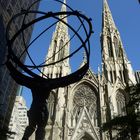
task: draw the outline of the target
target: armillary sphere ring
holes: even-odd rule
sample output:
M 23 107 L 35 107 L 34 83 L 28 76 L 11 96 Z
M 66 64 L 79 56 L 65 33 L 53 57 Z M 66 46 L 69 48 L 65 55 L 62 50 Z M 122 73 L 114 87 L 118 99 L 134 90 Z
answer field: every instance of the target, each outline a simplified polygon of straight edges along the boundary
M 89 39 L 92 33 L 93 33 L 92 28 L 91 19 L 82 14 L 81 12 L 73 10 L 73 9 L 66 4 L 58 0 L 53 0 L 55 1 L 63 4 L 67 6 L 71 11 L 51 12 L 44 12 L 40 11 L 30 10 L 32 6 L 33 6 L 38 2 L 41 0 L 38 0 L 32 4 L 27 10 L 23 10 L 19 13 L 12 17 L 12 18 L 9 22 L 6 29 L 6 37 L 8 48 L 8 55 L 7 64 L 16 69 L 17 69 L 15 65 L 16 65 L 22 70 L 26 73 L 32 78 L 33 78 L 39 82 L 45 82 L 47 85 L 47 82 L 51 82 L 53 84 L 57 83 L 60 81 L 65 81 L 65 86 L 73 83 L 78 81 L 84 76 L 87 71 L 89 67 L 90 47 L 90 43 Z M 64 24 L 72 31 L 73 31 L 75 36 L 80 40 L 81 44 L 79 47 L 67 56 L 55 62 L 47 64 L 36 65 L 33 63 L 34 65 L 32 66 L 23 64 L 19 58 L 15 54 L 13 49 L 14 43 L 17 37 L 22 33 L 22 35 L 24 35 L 24 31 L 31 26 L 40 21 L 49 18 L 53 18 L 57 20 L 57 22 L 61 21 Z M 57 78 L 45 78 L 40 75 L 37 74 L 30 70 L 31 68 L 36 69 L 46 67 L 51 65 L 55 65 L 55 64 L 60 62 L 66 59 L 70 58 L 75 54 L 83 47 L 86 55 L 86 62 L 76 71 L 66 76 L 61 77 Z M 82 27 L 83 27 L 86 37 L 86 38 L 84 41 L 82 38 L 79 34 L 72 26 L 67 23 L 62 19 L 61 19 L 57 16 L 62 16 L 62 15 L 72 16 L 76 16 L 80 22 Z M 23 20 L 21 28 L 13 35 L 11 39 L 9 37 L 9 31 L 12 23 L 17 17 L 21 17 L 19 16 L 24 16 L 24 20 Z M 26 23 L 24 22 L 26 18 L 27 15 L 32 13 L 35 14 L 39 14 L 43 16 L 41 16 L 36 18 L 28 23 Z M 30 47 L 25 45 L 26 43 L 24 42 L 25 49 L 24 52 L 26 52 L 29 56 L 28 48 Z M 83 20 L 87 23 L 89 31 L 88 32 L 83 22 Z M 22 72 L 18 71 L 21 75 L 22 76 L 20 77 L 25 76 Z M 49 26 L 48 30 L 50 28 Z

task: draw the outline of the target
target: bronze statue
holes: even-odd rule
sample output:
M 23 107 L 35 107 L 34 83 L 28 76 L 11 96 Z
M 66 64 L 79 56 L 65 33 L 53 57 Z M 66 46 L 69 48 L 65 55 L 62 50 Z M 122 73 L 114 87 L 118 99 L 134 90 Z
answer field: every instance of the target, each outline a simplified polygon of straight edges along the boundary
M 30 110 L 28 111 L 29 125 L 27 126 L 23 137 L 22 140 L 28 140 L 29 138 L 35 130 L 36 128 L 36 140 L 44 140 L 45 134 L 45 127 L 47 123 L 49 113 L 47 107 L 47 103 L 46 101 L 48 98 L 51 90 L 60 87 L 64 87 L 70 84 L 80 80 L 84 75 L 87 69 L 88 69 L 88 65 L 87 65 L 75 73 L 73 73 L 73 76 L 68 76 L 64 78 L 62 77 L 63 78 L 49 79 L 46 80 L 42 79 L 38 79 L 34 78 L 24 75 L 17 70 L 15 68 L 10 61 L 7 61 L 6 65 L 10 72 L 10 74 L 15 81 L 19 84 L 27 87 L 30 89 L 31 89 L 33 99 Z M 79 71 L 82 74 L 78 75 Z
M 49 113 L 47 107 L 47 100 L 49 96 L 51 90 L 54 89 L 67 86 L 82 79 L 89 67 L 90 44 L 89 39 L 92 33 L 93 33 L 92 28 L 91 19 L 86 17 L 85 15 L 81 14 L 81 12 L 75 11 L 70 7 L 64 3 L 59 0 L 53 0 L 56 2 L 66 5 L 69 10 L 70 8 L 70 11 L 52 12 L 48 12 L 32 11 L 30 8 L 36 4 L 36 2 L 38 2 L 41 0 L 38 0 L 30 6 L 27 10 L 23 10 L 19 13 L 12 17 L 7 26 L 6 33 L 6 37 L 8 48 L 8 55 L 6 65 L 10 72 L 10 74 L 15 81 L 19 84 L 25 86 L 30 89 L 32 93 L 33 99 L 30 110 L 28 111 L 29 123 L 29 124 L 26 129 L 23 137 L 22 140 L 28 140 L 36 128 L 36 140 L 44 140 L 45 134 L 45 127 L 47 123 Z M 41 35 L 59 21 L 60 21 L 70 28 L 70 29 L 73 33 L 73 36 L 71 38 L 63 47 L 65 47 L 68 42 L 76 36 L 79 40 L 81 45 L 68 55 L 69 56 L 62 57 L 62 59 L 55 62 L 48 63 L 44 62 L 38 66 L 34 63 L 29 54 L 28 49 L 34 41 L 38 39 Z M 87 59 L 80 68 L 72 73 L 62 77 L 56 78 L 50 78 L 44 77 L 33 72 L 32 69 L 37 69 L 43 75 L 44 75 L 39 69 L 39 68 L 43 68 L 52 65 L 54 65 L 63 61 L 66 59 L 70 58 L 75 54 L 82 49 L 84 49 L 86 55 L 86 59 Z M 33 42 L 27 45 L 24 38 L 24 30 L 28 28 L 38 22 L 45 19 L 50 19 L 48 18 L 53 18 L 57 20 L 58 21 L 54 23 L 50 26 L 33 40 Z M 20 57 L 16 55 L 13 48 L 16 38 L 20 35 L 22 35 L 24 44 L 25 50 L 22 52 Z M 21 28 L 9 39 L 9 33 L 11 26 L 12 22 L 18 17 L 23 17 L 23 20 Z M 63 15 L 65 19 L 69 16 L 74 16 L 79 20 L 81 24 L 78 29 L 79 30 L 75 30 L 73 27 L 63 20 L 63 18 L 59 18 L 58 16 L 60 16 Z M 33 65 L 34 66 L 25 65 L 20 59 L 25 52 L 28 55 Z M 40 17 L 37 17 L 33 20 L 28 23 L 25 24 L 25 21 L 27 14 L 37 13 L 41 15 Z M 86 36 L 84 40 L 78 32 L 79 31 L 81 27 L 83 27 L 83 31 Z M 85 25 L 83 21 L 86 21 L 87 24 Z M 23 72 L 22 74 L 22 71 L 26 73 L 26 76 Z M 88 30 L 87 32 L 86 26 L 87 26 Z M 29 76 L 27 76 L 28 73 Z

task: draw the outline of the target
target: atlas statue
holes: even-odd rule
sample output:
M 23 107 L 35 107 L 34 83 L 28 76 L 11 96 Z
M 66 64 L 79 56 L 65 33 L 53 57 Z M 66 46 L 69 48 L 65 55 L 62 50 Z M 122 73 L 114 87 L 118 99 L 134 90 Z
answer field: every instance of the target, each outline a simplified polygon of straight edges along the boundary
M 29 124 L 26 128 L 22 140 L 28 140 L 29 138 L 35 130 L 36 128 L 36 140 L 44 140 L 45 136 L 45 127 L 47 123 L 49 113 L 47 107 L 47 100 L 51 91 L 52 90 L 61 87 L 65 87 L 82 79 L 89 67 L 90 45 L 89 39 L 91 35 L 93 32 L 92 30 L 91 19 L 87 17 L 80 12 L 76 10 L 74 10 L 69 6 L 65 3 L 62 2 L 58 0 L 54 0 L 54 2 L 59 2 L 57 3 L 63 4 L 69 9 L 68 11 L 54 12 L 53 11 L 47 12 L 37 11 L 31 10 L 34 5 L 38 2 L 40 2 L 40 0 L 38 0 L 32 4 L 28 8 L 23 10 L 19 13 L 12 17 L 7 26 L 6 33 L 6 37 L 8 49 L 8 53 L 6 65 L 8 69 L 10 72 L 11 77 L 19 84 L 28 88 L 31 89 L 33 100 L 29 111 L 28 112 Z M 82 44 L 78 47 L 72 52 L 67 56 L 63 57 L 62 58 L 61 60 L 51 63 L 46 63 L 44 62 L 39 65 L 35 65 L 35 61 L 31 60 L 33 65 L 27 65 L 23 63 L 19 56 L 18 57 L 14 50 L 15 41 L 21 34 L 24 42 L 24 49 L 21 55 L 26 54 L 24 55 L 29 55 L 30 60 L 31 59 L 30 54 L 28 51 L 31 44 L 26 44 L 24 35 L 25 33 L 24 31 L 36 23 L 43 20 L 53 18 L 57 20 L 57 22 L 61 22 L 67 26 L 74 34 L 81 43 Z M 66 76 L 64 76 L 56 78 L 50 78 L 41 71 L 40 68 L 42 68 L 57 64 L 69 58 L 70 59 L 74 55 L 82 49 L 84 49 L 84 51 L 86 55 L 86 60 L 80 68 Z M 65 15 L 65 18 L 72 16 L 74 16 L 79 20 L 80 24 L 79 28 L 83 28 L 84 33 L 86 37 L 83 39 L 79 33 L 69 24 L 59 17 Z M 22 25 L 20 29 L 11 37 L 9 34 L 12 22 L 17 18 L 20 18 L 18 17 L 23 17 Z M 25 22 L 28 15 L 34 13 L 42 15 L 40 16 L 39 16 L 27 23 Z M 32 71 L 35 69 L 39 70 L 39 74 Z M 40 35 L 34 40 L 35 42 L 40 36 Z M 45 75 L 46 76 L 41 76 L 41 75 Z M 71 39 L 67 42 L 71 41 Z M 48 30 L 50 27 L 49 25 Z

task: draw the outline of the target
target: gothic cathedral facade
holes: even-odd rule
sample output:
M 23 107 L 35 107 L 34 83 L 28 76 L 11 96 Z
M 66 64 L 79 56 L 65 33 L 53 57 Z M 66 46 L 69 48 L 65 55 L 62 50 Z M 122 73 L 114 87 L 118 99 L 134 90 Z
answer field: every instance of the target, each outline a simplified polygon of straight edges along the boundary
M 102 65 L 101 72 L 99 69 L 98 74 L 94 74 L 90 68 L 82 80 L 67 87 L 53 90 L 49 97 L 48 102 L 49 115 L 48 124 L 46 127 L 46 135 L 45 140 L 109 140 L 108 133 L 102 133 L 101 128 L 102 124 L 112 118 L 118 115 L 124 115 L 126 112 L 124 108 L 126 103 L 128 99 L 128 95 L 124 90 L 127 84 L 135 83 L 135 79 L 131 64 L 127 57 L 125 52 L 123 46 L 119 32 L 114 22 L 110 9 L 106 0 L 104 0 L 103 3 L 102 24 L 101 43 Z M 62 22 L 58 22 L 54 33 L 52 39 L 48 52 L 47 58 L 51 57 L 50 62 L 60 60 L 64 56 L 69 54 L 70 43 L 67 43 L 67 47 L 62 47 L 69 39 L 68 29 Z M 55 77 L 64 76 L 70 73 L 71 71 L 68 58 L 62 64 L 56 64 L 52 67 L 49 67 L 46 72 L 45 68 L 42 72 L 47 73 L 48 77 L 55 78 Z M 66 6 L 62 5 L 61 11 L 66 11 Z M 67 22 L 67 18 L 64 18 L 65 22 Z M 56 53 L 58 51 L 57 55 L 52 55 Z

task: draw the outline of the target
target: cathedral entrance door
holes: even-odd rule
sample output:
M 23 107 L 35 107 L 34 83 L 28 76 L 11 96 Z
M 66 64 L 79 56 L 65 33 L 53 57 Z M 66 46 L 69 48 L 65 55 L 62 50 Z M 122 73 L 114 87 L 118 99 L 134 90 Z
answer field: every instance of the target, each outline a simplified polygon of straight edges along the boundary
M 88 134 L 84 134 L 86 135 L 82 136 L 79 140 L 95 140 Z
M 80 139 L 81 140 L 94 140 L 94 139 L 90 137 L 85 136 Z

